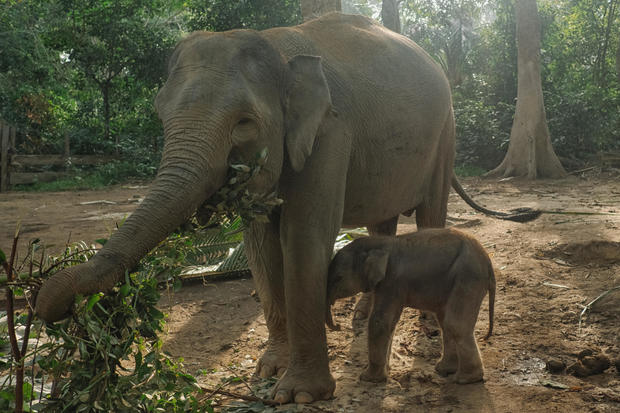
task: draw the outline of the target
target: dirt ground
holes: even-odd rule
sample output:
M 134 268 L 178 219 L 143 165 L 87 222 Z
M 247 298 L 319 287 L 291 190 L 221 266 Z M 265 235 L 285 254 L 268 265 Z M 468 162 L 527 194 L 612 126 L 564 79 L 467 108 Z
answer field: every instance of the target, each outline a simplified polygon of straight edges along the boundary
M 620 285 L 620 177 L 617 173 L 574 177 L 556 181 L 537 181 L 464 179 L 464 186 L 477 201 L 489 207 L 503 210 L 524 206 L 546 210 L 580 212 L 589 214 L 544 214 L 534 222 L 523 224 L 489 218 L 473 211 L 455 193 L 449 197 L 449 223 L 477 237 L 489 252 L 497 272 L 497 290 L 494 334 L 488 342 L 479 341 L 486 372 L 484 384 L 458 385 L 436 375 L 433 367 L 440 354 L 440 336 L 432 321 L 420 319 L 417 311 L 408 309 L 402 315 L 392 345 L 390 381 L 379 385 L 358 381 L 366 360 L 366 334 L 363 327 L 352 329 L 351 324 L 354 299 L 341 300 L 334 310 L 335 319 L 344 329 L 339 332 L 328 332 L 330 366 L 337 383 L 335 399 L 305 406 L 283 405 L 278 411 L 366 412 L 620 412 L 620 365 L 613 365 L 620 357 L 620 290 L 611 290 Z M 241 280 L 187 285 L 175 294 L 164 293 L 161 306 L 169 315 L 164 347 L 175 356 L 184 358 L 186 369 L 199 375 L 200 384 L 214 388 L 234 376 L 237 382 L 223 386 L 227 390 L 249 395 L 247 385 L 266 390 L 270 382 L 250 378 L 265 344 L 267 332 L 260 304 L 254 296 L 252 279 Z M 135 207 L 146 191 L 145 185 L 98 191 L 54 193 L 0 193 L 0 249 L 8 250 L 16 222 L 21 219 L 22 241 L 37 237 L 49 244 L 52 251 L 59 251 L 68 239 L 90 242 L 109 235 L 116 223 Z M 578 378 L 564 372 L 553 374 L 544 367 L 550 359 L 572 365 L 584 349 L 603 355 L 613 364 L 602 373 Z M 475 333 L 481 339 L 488 327 L 487 302 L 485 298 Z M 402 217 L 399 232 L 415 231 L 413 219 Z M 218 406 L 232 406 L 231 399 L 215 395 Z M 583 307 L 607 291 L 611 291 L 593 304 L 581 315 Z M 248 404 L 233 411 L 253 411 Z

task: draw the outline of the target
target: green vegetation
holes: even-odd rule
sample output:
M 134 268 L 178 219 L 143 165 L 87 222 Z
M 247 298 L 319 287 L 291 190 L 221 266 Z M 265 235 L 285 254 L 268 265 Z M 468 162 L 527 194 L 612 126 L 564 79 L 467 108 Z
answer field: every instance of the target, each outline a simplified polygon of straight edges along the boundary
M 65 177 L 49 182 L 40 182 L 29 185 L 18 185 L 13 187 L 12 190 L 23 191 L 56 191 L 79 190 L 97 189 L 133 180 L 138 181 L 149 179 L 154 175 L 157 167 L 151 163 L 136 163 L 126 160 L 115 160 L 94 168 L 73 168 Z
M 480 176 L 484 174 L 487 170 L 483 168 L 477 166 L 473 166 L 468 164 L 461 164 L 455 166 L 455 172 L 457 176 L 462 177 L 469 177 Z
M 422 45 L 444 68 L 453 87 L 455 115 L 457 122 L 457 165 L 470 165 L 490 169 L 498 165 L 506 152 L 515 109 L 516 89 L 516 40 L 515 17 L 512 0 L 470 0 L 454 1 L 412 0 L 401 3 L 401 18 L 403 22 L 403 33 Z M 542 24 L 542 77 L 547 119 L 555 152 L 565 162 L 576 163 L 583 162 L 599 151 L 620 151 L 620 32 L 620 0 L 538 0 Z
M 119 163 L 102 170 L 71 172 L 76 177 L 55 186 L 35 185 L 33 190 L 97 187 L 134 178 L 149 178 L 154 176 L 163 144 L 163 133 L 152 103 L 166 76 L 166 61 L 177 40 L 192 30 L 260 29 L 300 23 L 299 0 L 272 0 L 257 2 L 215 0 L 165 1 L 147 1 L 3 0 L 0 10 L 0 112 L 0 118 L 19 127 L 18 153 L 62 153 L 64 137 L 69 137 L 73 154 L 118 154 Z M 454 0 L 438 2 L 433 0 L 408 0 L 399 3 L 403 33 L 422 45 L 444 69 L 452 85 L 458 134 L 457 164 L 490 169 L 498 164 L 506 150 L 515 107 L 516 77 L 515 16 L 511 0 Z M 620 44 L 620 0 L 539 0 L 543 32 L 542 57 L 545 100 L 550 131 L 555 150 L 561 158 L 579 164 L 597 152 L 620 150 Z M 379 18 L 381 4 L 379 0 L 343 0 L 343 10 Z
M 165 314 L 157 308 L 162 287 L 175 290 L 181 286 L 180 275 L 184 265 L 225 266 L 231 271 L 244 270 L 248 264 L 243 260 L 233 260 L 228 249 L 240 244 L 242 223 L 239 218 L 232 221 L 225 220 L 221 227 L 197 227 L 188 232 L 175 232 L 142 260 L 139 266 L 110 292 L 76 298 L 71 317 L 59 323 L 42 325 L 33 315 L 30 303 L 21 310 L 14 310 L 14 297 L 32 303 L 41 282 L 58 271 L 88 260 L 96 251 L 82 242 L 71 245 L 60 256 L 52 257 L 46 255 L 39 240 L 31 241 L 28 255 L 18 263 L 15 254 L 18 237 L 8 255 L 0 250 L 0 285 L 7 293 L 7 314 L 16 315 L 0 321 L 0 352 L 10 349 L 9 354 L 0 353 L 0 411 L 16 410 L 16 402 L 21 399 L 24 411 L 74 412 L 89 411 L 115 412 L 154 411 L 179 412 L 213 412 L 212 406 L 193 376 L 184 371 L 181 360 L 174 360 L 162 350 L 161 334 L 165 324 Z M 34 338 L 22 347 L 23 339 Z

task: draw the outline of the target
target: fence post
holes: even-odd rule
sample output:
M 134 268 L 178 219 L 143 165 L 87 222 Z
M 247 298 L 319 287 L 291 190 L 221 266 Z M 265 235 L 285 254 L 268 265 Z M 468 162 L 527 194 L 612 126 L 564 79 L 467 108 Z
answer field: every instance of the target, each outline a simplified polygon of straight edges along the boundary
M 4 192 L 7 191 L 8 187 L 9 172 L 8 170 L 9 130 L 10 129 L 8 125 L 4 123 L 0 123 L 1 138 L 0 145 L 0 192 Z

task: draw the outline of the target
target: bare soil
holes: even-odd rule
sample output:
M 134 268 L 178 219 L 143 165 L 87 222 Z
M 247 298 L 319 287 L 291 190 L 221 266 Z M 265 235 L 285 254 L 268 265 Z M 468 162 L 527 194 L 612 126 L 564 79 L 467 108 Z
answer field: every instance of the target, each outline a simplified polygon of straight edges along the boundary
M 479 341 L 486 374 L 484 384 L 458 385 L 437 375 L 433 369 L 440 353 L 440 338 L 434 321 L 421 319 L 417 310 L 407 309 L 402 316 L 393 340 L 389 382 L 379 385 L 358 381 L 366 360 L 366 335 L 364 327 L 352 328 L 351 321 L 355 299 L 343 300 L 336 305 L 334 316 L 344 329 L 339 332 L 327 332 L 331 370 L 337 382 L 335 399 L 299 408 L 293 405 L 281 406 L 278 411 L 365 412 L 620 412 L 620 290 L 611 290 L 620 285 L 620 176 L 616 174 L 572 177 L 557 181 L 537 181 L 464 179 L 464 186 L 477 201 L 491 208 L 504 210 L 525 206 L 554 211 L 559 210 L 585 214 L 545 214 L 531 223 L 523 224 L 493 219 L 474 212 L 454 193 L 450 198 L 448 222 L 477 237 L 489 252 L 497 271 L 496 317 L 494 334 L 489 341 Z M 254 296 L 252 279 L 241 280 L 187 285 L 179 293 L 163 293 L 161 306 L 169 315 L 164 347 L 175 356 L 184 358 L 184 364 L 191 373 L 200 372 L 199 383 L 211 388 L 219 387 L 224 379 L 236 377 L 244 380 L 223 386 L 227 390 L 249 395 L 248 385 L 266 391 L 271 382 L 250 378 L 265 344 L 267 332 L 260 304 Z M 17 221 L 21 220 L 23 241 L 38 237 L 59 251 L 68 239 L 88 242 L 107 237 L 118 221 L 136 207 L 137 201 L 146 191 L 146 187 L 120 187 L 102 191 L 52 193 L 0 193 L 0 248 L 7 251 Z M 584 366 L 588 360 L 610 360 L 611 366 L 600 373 L 585 377 L 575 377 L 561 368 L 578 362 L 580 352 Z M 476 328 L 476 337 L 483 337 L 489 324 L 486 298 Z M 399 233 L 416 230 L 414 220 L 402 217 Z M 231 406 L 231 398 L 215 395 L 218 406 Z M 552 374 L 544 366 L 551 360 L 563 371 Z M 607 291 L 608 293 L 582 312 L 585 306 Z M 114 202 L 87 204 L 81 203 L 102 200 Z

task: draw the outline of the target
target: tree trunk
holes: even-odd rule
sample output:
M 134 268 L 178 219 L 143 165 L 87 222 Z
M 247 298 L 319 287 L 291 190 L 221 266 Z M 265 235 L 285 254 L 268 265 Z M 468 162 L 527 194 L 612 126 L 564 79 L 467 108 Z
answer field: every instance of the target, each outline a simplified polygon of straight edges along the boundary
M 318 17 L 327 13 L 337 11 L 341 11 L 341 0 L 301 0 L 301 9 L 302 15 L 304 22 Z
M 618 40 L 618 41 L 616 53 L 616 74 L 619 85 L 620 83 L 620 35 L 619 33 Z
M 103 104 L 104 126 L 104 140 L 107 141 L 110 139 L 110 120 L 111 116 L 109 95 L 110 89 L 110 82 L 104 82 L 100 84 L 103 100 Z M 115 145 L 115 152 L 118 156 L 118 143 L 116 140 Z
M 566 173 L 553 150 L 547 125 L 543 99 L 540 70 L 540 44 L 541 30 L 537 7 L 535 0 L 515 0 L 518 58 L 518 85 L 516 110 L 510 137 L 508 152 L 500 165 L 487 175 L 492 176 L 524 176 L 530 179 L 564 177 Z
M 398 0 L 383 0 L 382 5 L 381 16 L 383 24 L 385 27 L 397 33 L 401 33 L 401 29 L 398 8 Z
M 611 40 L 613 26 L 616 19 L 616 16 L 618 0 L 613 0 L 606 4 L 602 20 L 599 47 L 594 67 L 594 79 L 599 86 L 604 88 L 607 87 L 607 55 Z
M 451 86 L 453 88 L 462 84 L 463 76 L 463 64 L 464 60 L 463 43 L 463 27 L 462 20 L 459 20 L 457 28 L 453 32 L 445 47 L 445 63 L 441 65 L 443 66 Z

